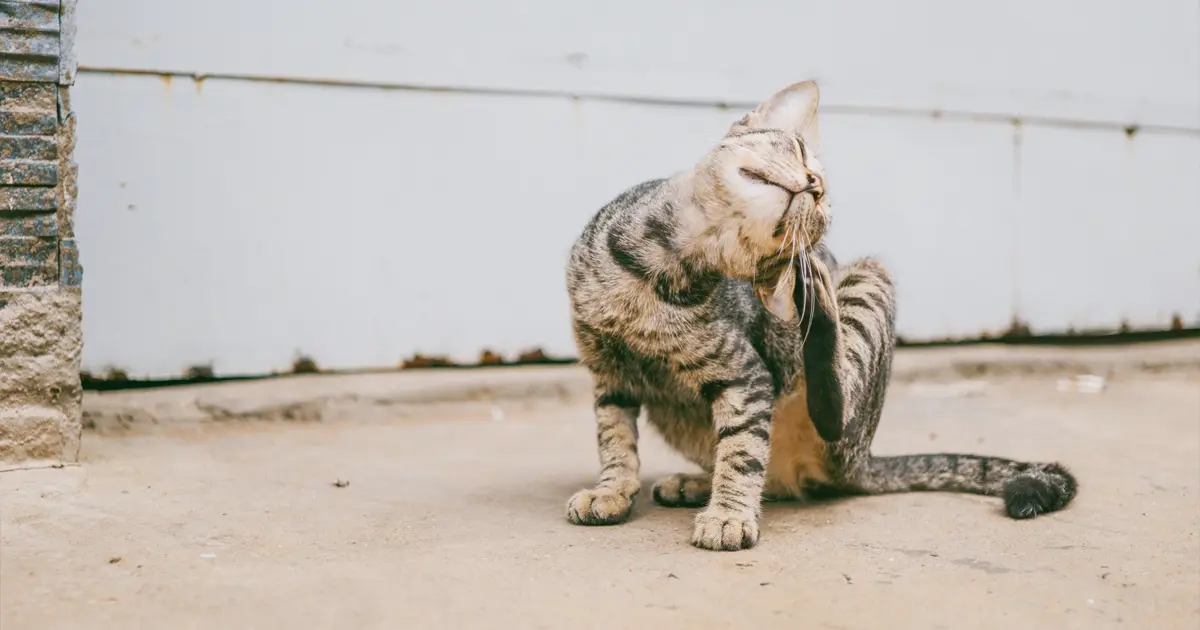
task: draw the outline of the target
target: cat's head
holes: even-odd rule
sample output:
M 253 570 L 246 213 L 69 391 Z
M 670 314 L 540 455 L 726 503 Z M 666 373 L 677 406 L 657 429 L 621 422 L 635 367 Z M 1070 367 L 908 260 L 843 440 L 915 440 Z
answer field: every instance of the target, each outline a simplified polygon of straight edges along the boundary
M 829 220 L 824 170 L 816 155 L 819 145 L 818 107 L 819 91 L 815 82 L 807 81 L 785 87 L 732 125 L 727 134 L 693 171 L 693 205 L 699 210 L 694 233 L 701 234 L 696 243 L 705 249 L 705 254 L 726 276 L 754 281 L 759 297 L 771 312 L 787 321 L 796 315 L 791 302 L 797 275 L 788 263 L 806 254 L 826 232 Z

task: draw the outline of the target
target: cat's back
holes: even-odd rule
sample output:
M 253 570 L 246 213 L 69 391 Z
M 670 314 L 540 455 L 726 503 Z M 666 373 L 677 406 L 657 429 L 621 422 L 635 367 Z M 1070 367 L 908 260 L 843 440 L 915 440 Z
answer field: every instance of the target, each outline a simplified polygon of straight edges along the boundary
M 643 182 L 627 189 L 600 209 L 591 219 L 573 245 L 568 265 L 568 274 L 580 266 L 601 265 L 610 261 L 611 255 L 607 243 L 610 234 L 615 230 L 630 227 L 644 211 L 664 203 L 667 192 L 667 179 L 660 178 Z

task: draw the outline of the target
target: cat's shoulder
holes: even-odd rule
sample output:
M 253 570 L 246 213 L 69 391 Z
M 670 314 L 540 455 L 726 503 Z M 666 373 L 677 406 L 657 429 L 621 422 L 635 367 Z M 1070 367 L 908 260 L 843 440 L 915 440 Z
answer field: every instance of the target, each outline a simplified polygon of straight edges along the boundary
M 637 207 L 656 200 L 665 190 L 668 178 L 656 178 L 639 183 L 626 189 L 602 207 L 601 211 L 618 211 Z
M 609 232 L 611 226 L 623 224 L 623 217 L 630 217 L 635 214 L 639 208 L 661 203 L 666 193 L 667 178 L 659 178 L 645 181 L 628 188 L 602 206 L 593 216 L 577 239 L 573 248 L 574 258 L 595 249 L 601 235 Z

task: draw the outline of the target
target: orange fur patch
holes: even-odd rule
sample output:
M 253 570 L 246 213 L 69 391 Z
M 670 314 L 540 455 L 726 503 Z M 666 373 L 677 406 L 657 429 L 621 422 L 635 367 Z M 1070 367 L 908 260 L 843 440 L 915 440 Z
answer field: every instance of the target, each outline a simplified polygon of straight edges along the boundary
M 818 435 L 807 411 L 807 402 L 802 383 L 798 383 L 800 392 L 778 402 L 775 410 L 770 442 L 771 448 L 764 495 L 775 500 L 803 498 L 803 489 L 807 480 L 818 482 L 828 482 L 826 462 L 827 445 Z

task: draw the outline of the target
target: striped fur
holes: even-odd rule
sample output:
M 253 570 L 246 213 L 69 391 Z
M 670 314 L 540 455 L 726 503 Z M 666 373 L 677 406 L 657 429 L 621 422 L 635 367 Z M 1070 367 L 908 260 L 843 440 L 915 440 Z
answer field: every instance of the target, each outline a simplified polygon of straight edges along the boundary
M 762 499 L 796 499 L 808 494 L 867 494 L 924 490 L 945 490 L 1004 496 L 1008 514 L 1018 519 L 1062 508 L 1075 494 L 1075 479 L 1058 464 L 1030 464 L 970 455 L 871 456 L 870 449 L 884 400 L 894 345 L 895 294 L 889 273 L 873 259 L 861 259 L 841 267 L 820 241 L 829 223 L 824 172 L 817 158 L 816 86 L 806 82 L 785 88 L 739 122 L 695 169 L 633 187 L 599 210 L 573 247 L 566 274 L 579 357 L 594 376 L 600 483 L 573 495 L 566 506 L 569 521 L 587 526 L 623 522 L 640 490 L 637 417 L 641 411 L 667 442 L 705 472 L 673 475 L 654 485 L 653 498 L 662 505 L 699 507 L 691 542 L 705 549 L 732 550 L 750 547 L 758 540 Z

